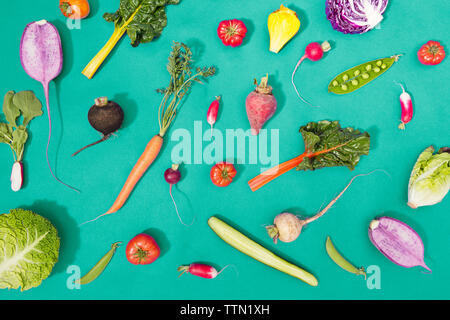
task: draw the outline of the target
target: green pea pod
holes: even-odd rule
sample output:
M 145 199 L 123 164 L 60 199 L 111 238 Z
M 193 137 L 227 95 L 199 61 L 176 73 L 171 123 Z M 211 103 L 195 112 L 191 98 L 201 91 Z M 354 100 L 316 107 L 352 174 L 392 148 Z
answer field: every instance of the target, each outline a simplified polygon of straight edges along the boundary
M 78 280 L 75 282 L 82 284 L 86 284 L 91 282 L 97 278 L 104 270 L 109 263 L 113 256 L 117 248 L 120 246 L 121 242 L 116 242 L 111 245 L 111 248 L 97 263 L 88 273 Z
M 352 92 L 360 88 L 375 79 L 386 71 L 398 60 L 401 55 L 395 55 L 390 57 L 378 59 L 361 64 L 345 71 L 335 77 L 328 85 L 328 91 L 337 94 L 344 94 Z
M 326 250 L 331 259 L 339 266 L 343 269 L 351 273 L 353 273 L 357 275 L 364 275 L 365 280 L 366 279 L 366 275 L 365 271 L 363 267 L 359 268 L 357 268 L 354 266 L 343 257 L 337 250 L 334 246 L 329 236 L 328 235 L 326 242 Z

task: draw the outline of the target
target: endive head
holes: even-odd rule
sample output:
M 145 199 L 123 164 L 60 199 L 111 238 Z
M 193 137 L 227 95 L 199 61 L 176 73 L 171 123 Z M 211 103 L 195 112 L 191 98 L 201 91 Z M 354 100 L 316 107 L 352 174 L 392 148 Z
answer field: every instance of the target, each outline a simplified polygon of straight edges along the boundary
M 300 27 L 300 21 L 297 16 L 296 12 L 282 5 L 281 5 L 279 9 L 271 13 L 268 18 L 268 27 L 270 38 L 270 52 L 278 53 L 283 47 L 298 31 Z

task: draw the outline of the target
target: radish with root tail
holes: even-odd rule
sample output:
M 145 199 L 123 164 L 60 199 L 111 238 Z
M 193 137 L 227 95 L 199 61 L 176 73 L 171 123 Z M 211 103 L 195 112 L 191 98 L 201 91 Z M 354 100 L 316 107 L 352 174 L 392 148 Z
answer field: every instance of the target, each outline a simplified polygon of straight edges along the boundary
M 312 222 L 316 220 L 325 214 L 336 202 L 345 192 L 350 186 L 357 177 L 364 176 L 372 173 L 366 174 L 361 174 L 354 176 L 343 190 L 322 210 L 315 215 L 306 219 L 300 219 L 295 215 L 288 212 L 284 212 L 276 216 L 272 225 L 266 227 L 266 228 L 269 235 L 273 240 L 276 244 L 278 239 L 283 242 L 291 242 L 297 239 L 301 232 L 303 227 Z

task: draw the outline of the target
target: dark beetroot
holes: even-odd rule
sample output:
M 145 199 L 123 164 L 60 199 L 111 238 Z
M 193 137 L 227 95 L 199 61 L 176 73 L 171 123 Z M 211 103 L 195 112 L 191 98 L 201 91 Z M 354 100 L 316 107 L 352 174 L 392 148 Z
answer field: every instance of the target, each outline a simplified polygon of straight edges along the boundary
M 124 114 L 123 110 L 120 105 L 113 101 L 109 101 L 107 97 L 101 97 L 96 99 L 95 98 L 95 103 L 90 109 L 88 113 L 88 120 L 92 127 L 96 130 L 103 134 L 103 136 L 101 139 L 82 148 L 73 154 L 71 155 L 74 156 L 83 150 L 106 140 L 110 138 L 113 133 L 120 129 L 124 119 Z

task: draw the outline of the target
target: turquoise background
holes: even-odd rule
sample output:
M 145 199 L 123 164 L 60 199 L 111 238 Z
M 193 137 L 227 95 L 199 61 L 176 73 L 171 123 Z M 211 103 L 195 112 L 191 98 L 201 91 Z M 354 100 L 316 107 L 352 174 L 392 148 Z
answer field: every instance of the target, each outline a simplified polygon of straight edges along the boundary
M 15 194 L 10 188 L 11 153 L 6 145 L 0 146 L 0 213 L 18 207 L 30 208 L 51 220 L 58 229 L 61 237 L 60 259 L 49 278 L 38 287 L 25 292 L 0 290 L 0 299 L 432 299 L 449 298 L 450 276 L 449 197 L 439 204 L 414 210 L 406 206 L 409 174 L 420 152 L 430 145 L 440 147 L 449 145 L 449 57 L 437 66 L 421 66 L 415 52 L 429 39 L 441 41 L 448 51 L 450 18 L 447 1 L 390 1 L 380 28 L 361 35 L 345 35 L 333 30 L 325 15 L 325 1 L 285 1 L 285 5 L 297 11 L 302 24 L 299 32 L 278 55 L 268 51 L 267 15 L 279 7 L 280 0 L 251 1 L 183 0 L 179 5 L 167 7 L 168 25 L 159 40 L 133 48 L 124 37 L 91 81 L 80 72 L 113 33 L 113 26 L 103 20 L 102 14 L 118 9 L 119 0 L 91 0 L 91 15 L 81 22 L 81 29 L 69 30 L 56 1 L 22 0 L 3 3 L 2 49 L 0 86 L 2 95 L 9 90 L 33 90 L 44 103 L 43 87 L 24 73 L 19 60 L 19 43 L 24 27 L 31 21 L 46 19 L 55 24 L 61 35 L 65 60 L 62 73 L 50 87 L 53 133 L 50 149 L 50 161 L 59 178 L 83 191 L 78 194 L 58 183 L 51 177 L 45 158 L 48 125 L 47 112 L 30 123 L 31 136 L 25 150 L 25 187 Z M 280 161 L 285 161 L 303 152 L 303 143 L 298 128 L 310 121 L 339 120 L 343 126 L 353 126 L 371 133 L 371 155 L 363 157 L 353 173 L 342 167 L 306 172 L 290 171 L 253 194 L 246 182 L 259 173 L 260 165 L 237 165 L 238 177 L 228 188 L 216 188 L 209 179 L 210 165 L 184 165 L 182 180 L 174 190 L 174 196 L 186 222 L 196 215 L 196 223 L 190 227 L 183 226 L 177 219 L 162 172 L 171 165 L 171 149 L 176 143 L 167 138 L 162 153 L 145 175 L 122 210 L 93 223 L 78 227 L 80 223 L 93 218 L 108 209 L 147 142 L 157 131 L 157 108 L 162 97 L 154 90 L 167 85 L 169 77 L 165 67 L 173 40 L 186 42 L 192 48 L 198 65 L 217 65 L 218 73 L 205 85 L 195 85 L 167 137 L 177 128 L 193 129 L 193 121 L 200 120 L 207 131 L 206 112 L 215 95 L 224 96 L 216 129 L 248 128 L 244 100 L 253 87 L 253 79 L 268 73 L 280 106 L 266 129 L 279 129 Z M 368 241 L 367 230 L 369 222 L 377 215 L 388 215 L 406 222 L 418 232 L 425 245 L 425 261 L 434 272 L 430 275 L 423 274 L 420 268 L 405 269 L 390 262 Z M 225 244 L 206 224 L 212 214 L 222 217 L 263 245 L 312 272 L 319 279 L 319 287 L 313 287 L 253 260 Z M 162 248 L 162 256 L 152 265 L 134 266 L 125 259 L 125 246 L 119 248 L 108 268 L 96 281 L 77 290 L 67 290 L 67 266 L 78 265 L 84 274 L 109 250 L 111 243 L 122 240 L 125 244 L 135 235 L 145 230 L 154 236 Z M 390 176 L 379 172 L 359 179 L 324 217 L 308 226 L 296 242 L 272 244 L 264 228 L 279 213 L 287 209 L 300 214 L 314 214 L 340 192 L 353 175 L 370 171 L 383 168 Z M 378 79 L 352 94 L 340 97 L 327 92 L 327 85 L 333 76 L 357 64 L 400 53 L 404 54 L 394 66 Z M 80 147 L 98 139 L 99 135 L 87 122 L 87 111 L 97 96 L 107 96 L 121 104 L 127 118 L 117 137 L 85 151 L 72 159 L 71 154 Z M 364 280 L 338 268 L 325 253 L 326 235 L 331 236 L 338 249 L 357 265 L 378 265 L 381 269 L 381 290 L 369 290 Z M 291 72 L 309 42 L 329 40 L 334 48 L 319 62 L 305 61 L 296 76 L 296 84 L 305 97 L 321 107 L 313 109 L 299 101 L 290 83 Z M 215 33 L 221 19 L 242 18 L 249 30 L 243 46 L 236 48 L 224 47 Z M 211 263 L 219 268 L 232 263 L 239 273 L 230 268 L 212 281 L 188 275 L 178 278 L 177 266 L 201 261 Z M 397 129 L 400 117 L 399 97 L 401 90 L 394 80 L 404 83 L 413 98 L 416 113 L 404 132 Z

